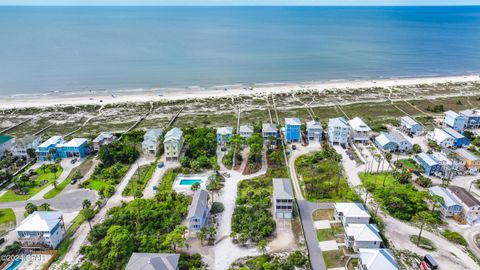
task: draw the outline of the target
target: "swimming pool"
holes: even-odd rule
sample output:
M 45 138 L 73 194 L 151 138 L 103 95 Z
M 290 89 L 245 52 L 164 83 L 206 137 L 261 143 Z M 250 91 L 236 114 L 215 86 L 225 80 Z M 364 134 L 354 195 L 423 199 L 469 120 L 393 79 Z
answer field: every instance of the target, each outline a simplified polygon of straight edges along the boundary
M 5 269 L 8 270 L 13 270 L 17 269 L 22 262 L 22 259 L 16 259 Z
M 180 180 L 179 186 L 180 185 L 190 185 L 190 186 L 196 183 L 202 184 L 202 180 L 198 179 L 184 179 Z

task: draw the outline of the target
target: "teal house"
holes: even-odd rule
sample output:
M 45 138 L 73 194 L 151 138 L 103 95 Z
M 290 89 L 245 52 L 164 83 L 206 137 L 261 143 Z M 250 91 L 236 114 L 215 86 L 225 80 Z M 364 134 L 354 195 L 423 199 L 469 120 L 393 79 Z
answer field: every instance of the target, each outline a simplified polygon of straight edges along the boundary
M 289 142 L 300 142 L 301 130 L 301 124 L 300 119 L 296 118 L 285 118 L 285 133 L 286 141 Z

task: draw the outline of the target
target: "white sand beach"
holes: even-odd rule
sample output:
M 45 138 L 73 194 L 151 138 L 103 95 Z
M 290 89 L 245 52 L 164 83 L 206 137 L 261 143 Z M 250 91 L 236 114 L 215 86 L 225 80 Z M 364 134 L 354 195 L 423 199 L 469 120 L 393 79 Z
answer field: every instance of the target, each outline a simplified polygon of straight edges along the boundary
M 55 106 L 105 104 L 132 102 L 143 102 L 167 100 L 179 100 L 213 98 L 246 95 L 263 95 L 273 93 L 281 93 L 310 90 L 322 91 L 326 90 L 345 89 L 353 89 L 377 87 L 407 86 L 412 85 L 454 83 L 480 81 L 480 75 L 475 75 L 434 77 L 398 78 L 375 80 L 342 80 L 296 84 L 277 83 L 265 84 L 220 86 L 205 88 L 201 87 L 153 89 L 147 90 L 117 91 L 82 92 L 76 93 L 72 92 L 68 93 L 55 93 L 40 95 L 14 95 L 6 97 L 0 97 L 0 109 L 7 109 L 33 107 L 46 107 Z

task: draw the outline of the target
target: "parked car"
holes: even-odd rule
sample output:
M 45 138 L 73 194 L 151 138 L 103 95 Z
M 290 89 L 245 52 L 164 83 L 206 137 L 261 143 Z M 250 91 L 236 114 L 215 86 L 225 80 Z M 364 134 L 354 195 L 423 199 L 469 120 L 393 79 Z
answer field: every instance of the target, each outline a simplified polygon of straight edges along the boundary
M 164 162 L 160 161 L 157 166 L 159 168 L 163 168 L 164 166 Z
M 5 238 L 0 238 L 0 245 L 1 245 L 5 242 Z
M 291 149 L 292 147 L 292 150 L 296 150 L 296 145 L 292 145 Z
M 438 269 L 438 263 L 436 261 L 431 255 L 428 254 L 424 256 L 424 261 L 430 269 L 434 270 Z
M 71 160 L 71 164 L 75 164 L 77 162 L 77 158 L 75 158 Z
M 77 179 L 72 179 L 74 180 L 71 180 L 70 184 L 73 185 L 77 183 Z

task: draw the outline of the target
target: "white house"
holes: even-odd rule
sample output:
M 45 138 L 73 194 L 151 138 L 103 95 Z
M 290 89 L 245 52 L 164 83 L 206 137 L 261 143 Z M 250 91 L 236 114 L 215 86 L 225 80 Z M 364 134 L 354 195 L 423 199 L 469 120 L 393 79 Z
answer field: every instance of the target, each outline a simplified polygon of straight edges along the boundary
M 293 203 L 294 199 L 292 187 L 289 178 L 272 178 L 273 186 L 274 216 L 277 218 L 282 218 L 291 219 L 293 214 Z
M 443 130 L 438 128 L 435 128 L 433 132 L 429 133 L 429 134 L 428 138 L 434 141 L 439 145 L 444 148 L 449 148 L 453 147 L 455 142 L 453 137 Z
M 40 137 L 31 135 L 28 135 L 24 137 L 19 139 L 16 139 L 11 149 L 13 156 L 18 157 L 23 157 L 27 158 L 28 156 L 27 150 L 29 149 L 33 149 L 35 150 L 40 144 Z
M 369 213 L 361 203 L 335 203 L 334 205 L 336 217 L 341 221 L 344 226 L 348 223 L 361 224 L 369 224 L 371 216 Z
M 405 117 L 401 117 L 400 123 L 402 130 L 409 134 L 415 135 L 419 135 L 423 133 L 424 131 L 424 127 L 412 118 L 409 116 L 403 116 Z
M 331 143 L 334 144 L 346 145 L 348 143 L 349 135 L 349 126 L 345 118 L 341 117 L 337 118 L 329 119 L 328 126 L 328 138 Z
M 382 243 L 382 239 L 377 225 L 373 224 L 358 224 L 348 223 L 345 227 L 345 238 L 347 247 L 351 248 L 355 251 L 357 251 L 361 248 L 379 248 Z
M 162 135 L 163 131 L 160 127 L 155 129 L 148 129 L 144 136 L 144 139 L 142 143 L 142 149 L 144 153 L 149 155 L 153 155 L 153 156 L 157 154 L 159 145 L 159 137 Z
M 265 141 L 269 140 L 269 138 L 273 137 L 274 139 L 278 138 L 278 130 L 274 124 L 270 123 L 265 123 L 263 124 L 262 125 L 262 136 L 264 140 Z M 273 143 L 275 143 L 274 141 Z
M 178 161 L 181 155 L 184 142 L 183 136 L 183 132 L 178 128 L 173 128 L 166 133 L 165 136 L 163 144 L 164 144 L 164 148 L 165 156 L 167 161 L 171 160 Z
M 480 220 L 480 201 L 464 188 L 456 186 L 449 186 L 448 189 L 461 203 L 463 208 L 462 209 L 462 216 L 470 223 Z
M 188 212 L 187 218 L 189 231 L 192 232 L 198 231 L 202 228 L 208 225 L 209 210 L 208 203 L 208 192 L 202 189 L 195 191 L 192 201 L 189 207 Z
M 13 137 L 4 135 L 0 135 L 0 159 L 3 157 L 6 151 L 10 151 L 15 141 L 15 140 Z
M 354 118 L 348 121 L 348 123 L 350 127 L 350 136 L 353 142 L 368 142 L 370 139 L 370 135 L 371 129 L 361 118 L 357 117 Z
M 180 258 L 180 254 L 158 253 L 132 253 L 125 270 L 178 270 L 178 263 Z
M 252 125 L 241 125 L 239 129 L 239 133 L 240 137 L 245 138 L 245 139 L 251 137 L 253 135 L 254 131 L 254 129 Z
M 22 245 L 22 247 L 36 249 L 41 248 L 52 249 L 56 248 L 63 239 L 65 230 L 62 213 L 55 211 L 36 211 L 28 216 L 15 230 L 19 241 Z
M 99 151 L 101 147 L 101 146 L 106 145 L 111 143 L 115 140 L 115 136 L 110 132 L 102 132 L 92 141 L 93 147 L 93 148 L 95 151 Z
M 448 154 L 445 152 L 436 152 L 432 153 L 433 158 L 439 162 L 442 167 L 442 171 L 443 175 L 446 175 L 450 173 L 450 172 L 454 172 L 456 175 L 458 172 L 462 172 L 466 170 L 466 162 L 453 153 L 452 152 Z
M 318 121 L 312 120 L 306 123 L 307 135 L 309 141 L 320 141 L 322 138 L 323 132 L 323 128 L 320 122 Z
M 391 250 L 387 249 L 374 249 L 366 248 L 368 249 L 360 248 L 359 251 L 359 261 L 356 270 L 398 270 L 400 269 L 393 254 Z

